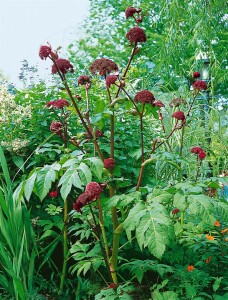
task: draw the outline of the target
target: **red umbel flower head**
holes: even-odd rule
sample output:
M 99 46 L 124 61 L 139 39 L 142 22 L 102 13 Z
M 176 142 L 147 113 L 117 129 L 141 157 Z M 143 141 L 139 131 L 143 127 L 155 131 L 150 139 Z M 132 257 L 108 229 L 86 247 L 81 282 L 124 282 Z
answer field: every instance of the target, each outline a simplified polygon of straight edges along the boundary
M 183 112 L 181 111 L 177 111 L 173 113 L 172 116 L 174 118 L 181 121 L 185 121 L 185 116 Z
M 192 148 L 191 148 L 190 152 L 194 153 L 195 154 L 199 156 L 197 157 L 201 160 L 202 160 L 206 157 L 206 153 L 204 152 L 203 148 L 196 146 Z
M 90 67 L 90 72 L 93 74 L 98 73 L 102 76 L 105 76 L 113 71 L 118 71 L 118 67 L 112 60 L 104 58 L 100 58 L 102 59 L 96 59 Z
M 180 97 L 181 98 L 175 98 L 170 102 L 169 106 L 172 107 L 178 107 L 183 104 L 184 106 L 186 104 L 186 100 Z
M 173 209 L 172 212 L 173 215 L 177 214 L 177 213 L 181 211 L 177 208 L 175 209 Z
M 76 202 L 80 202 L 83 206 L 87 204 L 90 200 L 90 198 L 88 194 L 84 192 L 83 194 L 82 192 L 81 196 L 80 194 Z
M 90 77 L 86 75 L 81 75 L 78 79 L 78 85 L 86 85 L 91 83 Z
M 190 151 L 191 153 L 198 154 L 203 151 L 204 151 L 201 147 L 197 146 L 196 146 L 190 149 Z
M 96 182 L 89 182 L 91 183 L 87 184 L 85 192 L 88 194 L 90 200 L 94 200 L 98 198 L 102 192 L 103 191 L 99 184 Z
M 52 51 L 52 48 L 50 46 L 42 45 L 39 50 L 39 55 L 42 60 L 48 58 Z
M 155 101 L 152 105 L 155 107 L 156 107 L 160 108 L 165 106 L 163 102 L 162 104 L 162 102 L 158 100 L 159 101 Z
M 200 72 L 193 72 L 193 76 L 192 74 L 193 78 L 196 78 L 194 79 L 199 78 L 200 78 L 201 75 Z
M 57 197 L 58 193 L 58 191 L 51 191 L 50 193 L 49 191 L 49 196 L 53 198 Z
M 111 158 L 104 159 L 104 160 L 103 164 L 104 162 L 104 166 L 107 170 L 108 169 L 112 170 L 115 166 L 115 160 L 112 158 Z
M 198 81 L 194 81 L 196 82 L 192 84 L 193 88 L 199 91 L 202 90 L 207 90 L 207 83 L 205 81 L 201 80 L 196 80 Z
M 98 138 L 103 136 L 104 134 L 101 130 L 97 129 L 95 132 L 95 137 Z M 85 132 L 85 136 L 87 139 L 91 139 L 91 136 L 87 133 L 89 132 Z
M 145 90 L 138 92 L 135 96 L 134 101 L 136 102 L 145 103 L 149 103 L 153 104 L 155 100 L 154 96 L 151 92 L 147 90 Z
M 128 7 L 125 11 L 125 15 L 127 20 L 129 17 L 133 17 L 135 13 L 140 13 L 141 11 L 141 9 L 137 9 L 133 7 Z
M 54 108 L 61 109 L 66 106 L 69 106 L 69 102 L 67 100 L 63 99 L 58 99 L 58 100 L 47 102 L 46 105 L 48 107 Z
M 73 209 L 76 210 L 76 211 L 81 213 L 81 209 L 83 206 L 84 205 L 80 202 L 75 201 L 77 202 L 73 203 Z
M 206 157 L 206 153 L 203 151 L 201 151 L 198 155 L 198 156 L 201 161 Z
M 74 71 L 73 66 L 68 60 L 59 58 L 60 59 L 56 59 L 56 62 L 55 60 L 56 65 L 54 64 L 52 67 L 52 74 L 56 74 L 58 72 L 57 68 L 58 67 L 59 71 L 63 74 L 67 74 L 65 73 L 69 72 L 73 73 Z M 57 67 L 56 66 L 57 65 Z
M 118 76 L 114 75 L 110 75 L 106 77 L 106 85 L 109 89 L 111 85 L 114 84 L 115 84 L 115 83 L 118 78 Z
M 143 42 L 146 42 L 146 36 L 143 30 L 144 29 L 142 29 L 138 27 L 135 27 L 131 29 L 130 30 L 126 35 L 127 39 L 129 40 L 131 44 Z
M 62 130 L 63 124 L 57 121 L 53 121 L 50 126 L 50 130 L 53 132 L 54 132 L 58 135 L 62 136 Z

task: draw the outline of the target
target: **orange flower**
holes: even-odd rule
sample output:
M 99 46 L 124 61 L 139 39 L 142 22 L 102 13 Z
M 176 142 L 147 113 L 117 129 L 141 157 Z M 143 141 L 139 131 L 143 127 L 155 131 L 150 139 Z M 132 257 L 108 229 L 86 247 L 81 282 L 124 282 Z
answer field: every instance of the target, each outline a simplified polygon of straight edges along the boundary
M 211 262 L 212 258 L 212 256 L 210 256 L 206 259 L 205 263 L 206 261 L 207 264 Z
M 220 225 L 219 221 L 216 220 L 214 224 L 214 226 L 219 227 L 220 227 Z
M 214 241 L 214 237 L 210 235 L 206 235 L 206 237 L 207 239 L 212 241 L 213 239 Z
M 187 271 L 190 272 L 194 270 L 195 269 L 194 266 L 190 265 L 187 267 Z
M 222 234 L 226 233 L 227 231 L 228 233 L 228 228 L 226 228 L 222 230 L 221 233 Z

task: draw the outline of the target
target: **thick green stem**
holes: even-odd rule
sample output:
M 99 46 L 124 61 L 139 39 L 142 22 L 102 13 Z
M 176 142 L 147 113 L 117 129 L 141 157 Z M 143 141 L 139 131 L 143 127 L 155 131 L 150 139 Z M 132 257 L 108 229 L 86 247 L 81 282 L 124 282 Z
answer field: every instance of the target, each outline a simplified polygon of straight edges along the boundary
M 142 114 L 141 112 L 139 116 L 140 116 L 140 140 L 141 154 L 141 159 L 143 164 L 144 160 L 144 144 L 143 129 L 143 116 L 145 104 L 143 104 Z
M 181 223 L 181 228 L 183 228 L 184 220 L 184 214 L 186 213 L 182 212 L 181 213 L 181 220 L 180 225 Z
M 99 222 L 100 226 L 103 239 L 105 251 L 107 259 L 109 260 L 109 252 L 107 238 L 104 225 L 103 216 L 102 208 L 100 199 L 98 196 L 97 202 L 98 200 L 99 216 Z
M 123 224 L 122 222 L 116 229 L 114 232 L 113 247 L 111 260 L 111 264 L 110 269 L 111 267 L 111 273 L 112 279 L 115 284 L 118 284 L 117 273 L 117 264 L 118 258 L 119 244 L 119 240 L 120 234 L 124 231 Z
M 67 262 L 69 254 L 67 237 L 68 221 L 68 209 L 67 200 L 65 200 L 64 205 L 64 217 L 63 222 L 64 220 L 63 238 L 63 263 L 61 276 L 60 283 L 59 294 L 62 294 L 63 289 L 65 281 L 66 275 L 67 266 Z

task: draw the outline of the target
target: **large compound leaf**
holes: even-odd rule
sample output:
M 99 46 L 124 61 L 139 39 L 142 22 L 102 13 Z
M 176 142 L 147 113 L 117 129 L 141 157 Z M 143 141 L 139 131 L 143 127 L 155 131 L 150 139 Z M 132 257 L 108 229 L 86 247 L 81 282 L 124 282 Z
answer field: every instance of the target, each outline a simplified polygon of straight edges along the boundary
M 90 157 L 92 158 L 87 158 L 85 161 L 90 167 L 91 170 L 96 177 L 100 180 L 102 179 L 102 174 L 104 166 L 102 161 L 99 158 L 95 157 Z
M 78 171 L 81 179 L 84 184 L 85 185 L 92 181 L 92 174 L 89 168 L 86 164 L 82 162 L 82 164 L 81 162 L 78 168 Z
M 24 194 L 27 201 L 29 201 L 30 198 L 34 187 L 36 178 L 37 176 L 37 172 L 35 171 L 26 181 L 24 187 Z
M 173 236 L 173 232 L 174 232 L 172 223 L 164 206 L 158 203 L 153 207 L 154 202 L 150 205 L 146 206 L 143 202 L 139 202 L 136 206 L 131 209 L 127 218 L 124 223 L 124 227 L 126 231 L 129 240 L 131 241 L 132 237 L 132 231 L 135 231 L 136 238 L 141 250 L 147 247 L 152 254 L 156 257 L 160 259 Z
M 61 167 L 59 164 L 55 163 L 54 164 L 45 166 L 41 169 L 38 172 L 36 180 L 36 192 L 41 201 L 42 200 L 43 200 L 50 190 L 51 188 L 52 183 L 55 182 L 56 178 L 56 171 L 59 171 Z
M 61 178 L 59 182 L 58 186 L 61 186 L 60 192 L 63 199 L 66 199 L 70 192 L 72 188 L 72 186 L 75 186 L 76 188 L 83 189 L 82 184 L 83 186 L 83 183 L 80 178 L 77 169 L 79 168 L 75 165 L 73 165 L 68 169 L 66 171 Z

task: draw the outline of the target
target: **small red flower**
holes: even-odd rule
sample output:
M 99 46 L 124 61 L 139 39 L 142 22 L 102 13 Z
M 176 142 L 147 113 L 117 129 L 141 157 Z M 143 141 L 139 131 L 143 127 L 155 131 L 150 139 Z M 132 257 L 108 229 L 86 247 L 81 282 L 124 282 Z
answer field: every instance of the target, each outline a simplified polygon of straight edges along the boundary
M 140 13 L 141 11 L 141 9 L 137 9 L 133 7 L 128 7 L 125 11 L 125 15 L 127 20 L 129 17 L 133 17 L 134 13 Z
M 102 137 L 104 134 L 101 130 L 97 129 L 95 132 L 95 136 L 98 137 Z
M 202 160 L 206 157 L 206 153 L 204 151 L 200 151 L 202 152 L 199 152 L 198 156 L 200 160 Z
M 106 85 L 109 89 L 111 85 L 114 84 L 115 84 L 116 81 L 118 77 L 115 75 L 110 75 L 106 77 Z
M 90 78 L 89 76 L 85 75 L 81 75 L 78 79 L 78 85 L 83 85 L 90 84 L 91 83 Z
M 153 104 L 153 106 L 155 106 L 159 108 L 164 107 L 165 106 L 163 102 L 162 104 L 162 102 L 158 100 L 159 101 L 155 101 Z
M 195 269 L 194 266 L 190 265 L 187 267 L 187 271 L 190 272 L 194 270 Z
M 76 201 L 77 202 L 73 203 L 73 209 L 76 210 L 76 211 L 81 213 L 81 209 L 83 206 L 84 205 L 80 202 Z
M 69 102 L 67 100 L 63 99 L 57 99 L 59 100 L 51 101 L 46 103 L 46 106 L 49 107 L 60 109 L 61 109 L 65 106 L 69 106 Z
M 52 50 L 50 46 L 49 46 L 44 45 L 40 47 L 39 51 L 39 55 L 42 60 L 47 58 L 51 54 Z
M 146 42 L 146 36 L 143 30 L 144 29 L 142 29 L 138 27 L 135 27 L 131 29 L 130 30 L 126 35 L 126 37 L 130 42 L 131 44 L 136 43 Z
M 177 214 L 177 213 L 181 211 L 177 208 L 175 209 L 173 209 L 172 212 L 173 215 Z
M 92 74 L 99 73 L 101 76 L 105 76 L 113 71 L 118 71 L 118 67 L 117 66 L 112 60 L 104 58 L 100 58 L 102 59 L 96 59 L 90 67 L 91 68 L 89 68 Z
M 173 113 L 172 116 L 174 118 L 178 120 L 183 121 L 185 120 L 185 116 L 183 112 L 181 111 L 177 111 Z
M 49 196 L 53 198 L 57 197 L 58 193 L 58 191 L 51 191 L 50 193 L 49 191 Z
M 58 58 L 55 62 L 56 64 L 55 66 L 55 63 L 52 67 L 52 73 L 55 74 L 58 72 L 57 68 L 58 67 L 59 70 L 62 74 L 67 74 L 65 73 L 69 72 L 73 73 L 74 71 L 73 66 L 68 60 L 59 58 L 59 60 Z M 56 68 L 56 65 L 58 66 Z
M 139 92 L 135 95 L 134 101 L 136 102 L 145 103 L 149 103 L 153 104 L 155 99 L 153 94 L 149 91 L 148 90 L 144 90 Z
M 193 78 L 199 78 L 201 76 L 200 73 L 201 72 L 194 72 L 193 74 Z
M 221 226 L 218 220 L 216 220 L 214 225 L 217 227 L 220 227 Z
M 93 200 L 98 198 L 102 192 L 103 191 L 99 184 L 96 182 L 89 182 L 91 183 L 87 184 L 85 192 L 88 194 L 90 200 Z
M 87 204 L 89 202 L 90 198 L 88 194 L 84 192 L 85 193 L 80 194 L 76 202 L 80 202 L 83 206 Z
M 191 152 L 195 154 L 199 154 L 200 152 L 204 152 L 204 151 L 201 147 L 197 146 L 196 146 L 192 148 L 191 148 L 190 152 Z
M 114 283 L 111 283 L 109 286 L 110 290 L 111 288 L 115 290 L 118 288 L 118 285 Z
M 50 129 L 51 131 L 56 133 L 56 134 L 61 136 L 62 134 L 62 130 L 63 124 L 57 121 L 53 121 L 50 126 Z
M 107 169 L 111 169 L 112 170 L 115 166 L 115 160 L 112 158 L 106 158 L 108 159 L 104 159 L 104 167 Z
M 193 88 L 199 91 L 202 90 L 207 90 L 207 83 L 206 82 L 201 80 L 197 80 L 196 82 L 192 84 Z

